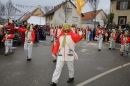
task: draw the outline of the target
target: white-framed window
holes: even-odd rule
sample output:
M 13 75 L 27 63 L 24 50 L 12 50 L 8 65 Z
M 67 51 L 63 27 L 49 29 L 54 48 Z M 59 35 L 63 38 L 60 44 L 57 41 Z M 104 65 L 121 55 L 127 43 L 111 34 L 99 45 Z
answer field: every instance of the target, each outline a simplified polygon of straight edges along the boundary
M 72 20 L 73 22 L 77 22 L 78 21 L 78 17 L 73 17 Z
M 72 12 L 72 8 L 66 8 L 66 12 Z
M 118 20 L 119 25 L 125 25 L 126 23 L 126 21 L 127 17 L 125 16 L 120 16 L 119 15 Z
M 126 10 L 128 7 L 128 1 L 122 1 L 124 2 L 120 2 L 120 10 Z

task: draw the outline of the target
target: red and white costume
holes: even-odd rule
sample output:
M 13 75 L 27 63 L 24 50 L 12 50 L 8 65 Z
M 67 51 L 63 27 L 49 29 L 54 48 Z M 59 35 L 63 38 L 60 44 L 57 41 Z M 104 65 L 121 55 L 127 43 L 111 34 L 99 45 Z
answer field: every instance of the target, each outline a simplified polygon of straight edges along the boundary
M 51 41 L 54 41 L 54 28 L 52 28 L 50 29 Z
M 5 34 L 5 36 L 3 40 L 5 45 L 5 54 L 10 53 L 8 52 L 12 53 L 12 49 L 13 43 L 14 34 Z
M 129 50 L 128 49 L 130 45 L 129 46 L 130 41 L 130 37 L 126 36 L 127 37 L 123 36 L 122 35 L 121 41 L 121 45 L 122 53 L 125 51 L 129 52 Z
M 25 33 L 25 38 L 24 49 L 27 54 L 28 59 L 31 59 L 32 55 L 32 50 L 33 44 L 35 40 L 35 34 L 33 30 L 28 31 L 28 30 L 22 28 L 18 28 L 18 31 L 24 33 Z
M 101 49 L 102 45 L 103 37 L 105 36 L 106 32 L 104 29 L 97 29 L 96 34 L 97 35 L 99 44 L 98 45 L 98 49 Z
M 58 55 L 57 57 L 57 61 L 56 68 L 53 75 L 52 82 L 57 83 L 61 73 L 63 67 L 65 63 L 66 62 L 68 66 L 69 72 L 69 76 L 70 78 L 74 78 L 74 69 L 73 62 L 74 58 L 78 59 L 78 57 L 76 53 L 75 52 L 75 44 L 80 41 L 83 37 L 83 36 L 81 37 L 77 34 L 73 33 L 73 31 L 71 30 L 67 33 L 64 32 L 64 30 L 62 30 L 60 35 L 57 40 L 55 46 L 53 47 L 52 54 L 54 56 Z M 62 43 L 64 39 L 65 36 L 66 38 L 65 45 L 63 48 Z
M 56 31 L 56 37 L 58 38 L 61 33 L 62 29 L 63 28 L 57 28 Z
M 88 27 L 85 31 L 86 31 L 86 42 L 87 42 L 91 41 L 89 40 L 90 36 L 90 30 L 92 30 Z
M 109 48 L 112 49 L 110 48 L 115 48 L 115 42 L 118 36 L 116 32 L 115 31 L 111 33 L 110 36 L 110 43 Z
M 76 28 L 75 27 L 71 27 L 71 30 L 74 32 L 72 33 L 76 33 Z

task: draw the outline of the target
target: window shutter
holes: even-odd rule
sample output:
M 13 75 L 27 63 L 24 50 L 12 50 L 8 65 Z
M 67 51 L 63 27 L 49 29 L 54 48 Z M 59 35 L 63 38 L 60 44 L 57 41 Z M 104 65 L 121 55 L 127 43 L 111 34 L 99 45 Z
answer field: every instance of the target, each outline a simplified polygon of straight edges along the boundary
M 128 1 L 128 5 L 127 9 L 130 9 L 130 1 Z
M 120 10 L 120 1 L 117 1 L 116 10 Z

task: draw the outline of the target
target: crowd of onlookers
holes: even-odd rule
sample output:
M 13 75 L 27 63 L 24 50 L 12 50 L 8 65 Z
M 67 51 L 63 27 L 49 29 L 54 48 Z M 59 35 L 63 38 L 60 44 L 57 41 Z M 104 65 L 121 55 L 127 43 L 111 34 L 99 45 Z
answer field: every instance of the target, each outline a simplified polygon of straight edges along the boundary
M 0 48 L 4 47 L 4 42 L 3 44 L 2 40 L 4 37 L 8 28 L 9 29 L 11 30 L 11 33 L 15 34 L 15 36 L 13 40 L 13 45 L 15 46 L 19 45 L 24 44 L 25 36 L 25 34 L 17 31 L 16 27 L 18 27 L 26 29 L 27 26 L 26 23 L 23 22 L 22 24 L 16 24 L 14 21 L 13 23 L 9 23 L 8 25 L 0 27 Z M 35 25 L 31 24 L 33 25 L 32 29 L 34 30 L 35 34 L 35 42 L 38 42 L 40 40 L 46 40 L 46 35 L 49 35 L 50 33 L 49 28 L 51 28 L 47 25 L 48 26 L 44 25 Z

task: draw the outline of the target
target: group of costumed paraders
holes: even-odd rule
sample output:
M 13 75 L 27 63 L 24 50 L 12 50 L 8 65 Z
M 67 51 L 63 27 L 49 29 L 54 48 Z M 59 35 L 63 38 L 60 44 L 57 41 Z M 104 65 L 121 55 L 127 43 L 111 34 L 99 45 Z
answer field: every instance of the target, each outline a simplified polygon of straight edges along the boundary
M 54 57 L 54 61 L 52 62 L 57 62 L 56 67 L 56 68 L 53 74 L 52 80 L 53 84 L 52 82 L 51 86 L 56 86 L 61 73 L 63 67 L 65 63 L 66 62 L 68 66 L 69 74 L 69 78 L 67 82 L 70 83 L 74 80 L 74 69 L 73 62 L 74 58 L 78 60 L 78 56 L 75 52 L 75 44 L 81 40 L 85 37 L 86 37 L 86 41 L 88 42 L 89 40 L 90 28 L 88 27 L 85 29 L 79 28 L 75 28 L 77 27 L 73 24 L 71 27 L 69 24 L 66 24 L 62 25 L 62 24 L 58 26 L 53 28 L 53 26 L 50 31 L 51 33 L 52 38 L 51 41 L 54 41 L 52 49 L 52 56 Z M 123 55 L 124 51 L 126 51 L 128 55 L 128 53 L 129 49 L 128 51 L 130 40 L 130 38 L 128 34 L 128 33 L 127 29 L 124 33 L 125 34 L 122 34 L 120 38 L 121 42 L 121 55 Z M 103 27 L 99 25 L 98 29 L 96 31 L 96 38 L 98 41 L 98 50 L 101 51 L 102 44 L 103 38 L 104 36 L 108 36 L 108 35 Z M 109 49 L 109 50 L 114 49 L 115 49 L 115 40 L 116 40 L 118 36 L 115 30 L 116 29 L 112 29 L 112 32 L 111 32 L 109 40 L 110 40 Z
M 62 24 L 58 25 L 60 26 L 52 27 L 50 28 L 51 40 L 53 42 L 52 45 L 52 56 L 54 57 L 54 61 L 52 62 L 57 62 L 55 71 L 54 71 L 52 79 L 52 83 L 51 86 L 56 86 L 61 73 L 63 67 L 65 63 L 67 63 L 69 71 L 69 78 L 67 81 L 67 83 L 71 83 L 74 79 L 74 67 L 73 63 L 74 59 L 78 60 L 78 56 L 75 51 L 75 44 L 80 41 L 86 38 L 86 42 L 88 43 L 90 34 L 90 30 L 89 26 L 85 29 L 75 27 L 77 26 L 73 24 L 72 25 L 65 23 L 64 25 Z M 15 27 L 16 30 L 22 33 L 25 33 L 25 36 L 24 49 L 27 55 L 27 61 L 31 61 L 32 53 L 33 44 L 35 39 L 35 34 L 33 29 L 33 25 L 29 24 L 27 24 L 27 25 L 25 28 L 21 27 Z M 14 33 L 11 32 L 9 28 L 11 27 L 8 27 L 7 31 L 2 41 L 4 42 L 5 46 L 5 55 L 9 53 L 12 53 L 12 47 L 13 43 Z M 129 52 L 130 44 L 129 46 L 130 42 L 129 32 L 126 30 L 121 36 L 120 34 L 121 48 L 121 55 L 125 54 L 123 53 L 125 52 L 129 53 L 128 50 Z M 95 38 L 98 42 L 98 50 L 101 51 L 103 38 L 104 36 L 108 36 L 108 35 L 103 27 L 99 25 L 96 31 L 96 35 Z M 112 29 L 112 31 L 110 34 L 110 40 L 109 49 L 115 49 L 115 40 L 116 40 L 118 36 L 115 30 L 116 29 Z

